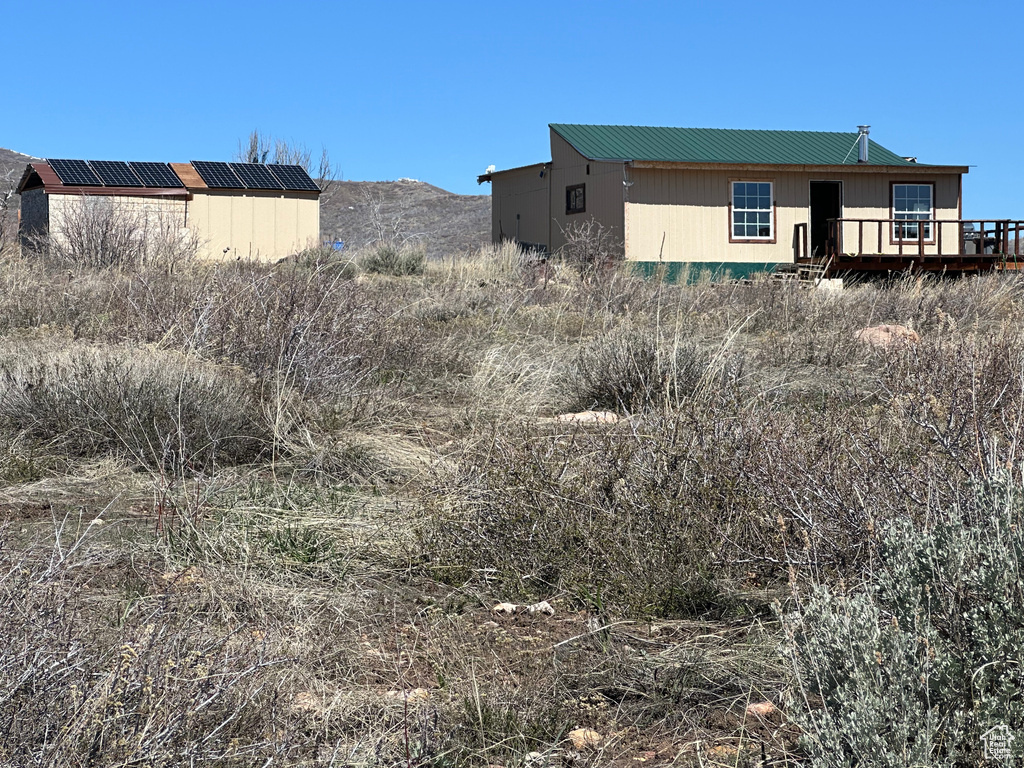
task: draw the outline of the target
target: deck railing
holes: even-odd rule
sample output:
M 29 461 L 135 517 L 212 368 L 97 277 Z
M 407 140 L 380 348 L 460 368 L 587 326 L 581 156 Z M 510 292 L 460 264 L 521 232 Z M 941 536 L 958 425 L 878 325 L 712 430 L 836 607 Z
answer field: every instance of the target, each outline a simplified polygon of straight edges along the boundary
M 1024 221 L 1007 220 L 869 219 L 838 218 L 829 220 L 825 255 L 885 255 L 927 257 L 946 257 L 970 255 L 1000 255 L 1018 260 L 1024 255 Z M 798 259 L 807 258 L 806 225 L 797 224 L 795 230 L 795 240 L 802 234 L 801 248 L 793 247 Z M 851 231 L 855 231 L 855 237 L 851 237 Z

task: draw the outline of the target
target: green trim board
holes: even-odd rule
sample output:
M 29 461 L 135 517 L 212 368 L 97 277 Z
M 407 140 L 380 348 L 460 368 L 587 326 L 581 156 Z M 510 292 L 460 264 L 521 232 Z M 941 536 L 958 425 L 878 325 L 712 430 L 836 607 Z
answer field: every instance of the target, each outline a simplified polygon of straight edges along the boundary
M 581 154 L 591 160 L 791 165 L 858 165 L 857 133 L 805 131 L 750 130 L 601 125 L 549 124 L 550 128 L 569 143 Z M 912 167 L 925 165 L 910 161 L 869 139 L 869 166 L 899 166 Z
M 628 261 L 623 263 L 636 274 L 646 279 L 661 279 L 669 283 L 678 283 L 693 284 L 701 282 L 720 282 L 731 280 L 751 279 L 757 275 L 773 273 L 778 265 L 770 262 L 674 262 Z

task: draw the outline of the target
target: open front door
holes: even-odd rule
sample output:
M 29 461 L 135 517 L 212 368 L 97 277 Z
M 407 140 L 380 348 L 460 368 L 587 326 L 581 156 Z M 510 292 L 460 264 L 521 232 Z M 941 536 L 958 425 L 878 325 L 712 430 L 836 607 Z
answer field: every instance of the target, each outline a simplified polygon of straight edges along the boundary
M 829 220 L 841 218 L 842 212 L 842 181 L 810 181 L 810 247 L 812 256 L 820 258 L 835 254 L 839 247 L 839 243 L 830 242 Z

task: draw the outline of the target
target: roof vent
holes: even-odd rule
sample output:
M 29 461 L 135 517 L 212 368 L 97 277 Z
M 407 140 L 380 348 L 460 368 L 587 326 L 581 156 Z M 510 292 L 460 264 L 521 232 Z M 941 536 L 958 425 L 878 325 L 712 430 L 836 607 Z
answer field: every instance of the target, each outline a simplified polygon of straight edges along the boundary
M 863 163 L 865 164 L 869 162 L 868 138 L 870 125 L 860 125 L 858 128 L 858 163 Z

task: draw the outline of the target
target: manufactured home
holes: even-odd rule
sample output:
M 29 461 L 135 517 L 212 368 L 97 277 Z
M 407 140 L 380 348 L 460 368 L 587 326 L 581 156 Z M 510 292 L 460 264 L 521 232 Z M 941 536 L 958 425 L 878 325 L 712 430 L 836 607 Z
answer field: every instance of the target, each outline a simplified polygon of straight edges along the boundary
M 180 163 L 62 160 L 56 159 L 29 163 L 16 191 L 21 195 L 20 232 L 23 245 L 44 237 L 66 237 L 66 230 L 91 210 L 115 211 L 145 230 L 192 235 L 199 244 L 198 256 L 208 259 L 252 258 L 266 260 L 283 258 L 319 241 L 319 187 L 301 166 L 196 161 Z
M 1020 248 L 1020 221 L 965 221 L 962 216 L 962 179 L 967 166 L 929 165 L 889 150 L 869 138 L 869 125 L 850 133 L 551 124 L 551 160 L 523 167 L 484 173 L 477 182 L 492 184 L 492 240 L 511 240 L 549 252 L 557 252 L 571 228 L 589 219 L 598 222 L 618 243 L 623 257 L 649 271 L 658 266 L 687 264 L 711 272 L 740 277 L 793 264 L 814 263 L 829 271 L 903 270 L 972 271 L 1015 264 Z

